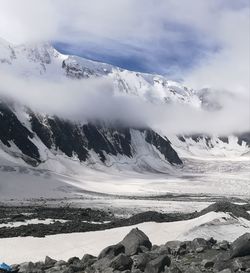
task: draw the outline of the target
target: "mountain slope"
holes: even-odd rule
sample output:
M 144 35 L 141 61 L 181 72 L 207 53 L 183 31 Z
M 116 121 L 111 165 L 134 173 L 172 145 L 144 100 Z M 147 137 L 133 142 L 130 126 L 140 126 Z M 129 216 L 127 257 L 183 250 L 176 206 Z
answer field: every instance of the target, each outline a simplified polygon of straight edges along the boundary
M 143 129 L 118 126 L 116 128 L 112 127 L 107 124 L 91 124 L 93 123 L 79 124 L 70 121 L 61 119 L 55 116 L 51 117 L 35 113 L 30 110 L 24 108 L 17 111 L 13 105 L 11 107 L 4 102 L 0 102 L 0 139 L 6 150 L 15 157 L 20 157 L 29 164 L 36 166 L 47 159 L 44 151 L 48 151 L 57 154 L 63 153 L 68 157 L 74 158 L 75 156 L 80 161 L 99 160 L 104 163 L 110 156 L 122 156 L 128 159 L 145 154 L 150 154 L 157 160 L 165 160 L 171 164 L 183 164 L 175 151 L 172 147 L 168 139 L 161 136 L 152 130 L 148 128 Z M 20 121 L 17 116 L 21 114 L 27 119 Z M 139 146 L 145 147 L 142 151 L 137 150 Z M 93 152 L 96 156 L 92 156 Z

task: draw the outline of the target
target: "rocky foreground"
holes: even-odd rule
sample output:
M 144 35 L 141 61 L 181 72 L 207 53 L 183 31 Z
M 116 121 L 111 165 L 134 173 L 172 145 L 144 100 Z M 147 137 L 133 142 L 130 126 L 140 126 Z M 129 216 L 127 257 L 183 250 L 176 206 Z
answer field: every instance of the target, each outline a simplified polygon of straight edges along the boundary
M 226 241 L 218 242 L 212 238 L 208 240 L 201 238 L 197 238 L 192 241 L 171 241 L 159 246 L 152 244 L 146 234 L 137 228 L 131 230 L 122 241 L 115 245 L 109 246 L 102 250 L 98 257 L 86 254 L 80 259 L 76 257 L 72 257 L 67 261 L 56 261 L 47 256 L 44 262 L 38 262 L 36 263 L 28 262 L 12 266 L 13 272 L 26 273 L 71 273 L 75 272 L 82 273 L 143 273 L 189 273 L 212 272 L 230 273 L 235 272 L 250 272 L 250 233 L 246 233 L 237 239 L 231 244 Z

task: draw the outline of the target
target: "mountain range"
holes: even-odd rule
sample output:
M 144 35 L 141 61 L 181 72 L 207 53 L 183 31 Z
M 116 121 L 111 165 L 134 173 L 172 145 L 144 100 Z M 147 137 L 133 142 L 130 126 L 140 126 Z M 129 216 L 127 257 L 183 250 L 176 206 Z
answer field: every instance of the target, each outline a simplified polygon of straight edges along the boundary
M 103 120 L 91 120 L 73 121 L 59 115 L 39 111 L 12 98 L 0 93 L 0 162 L 5 165 L 9 162 L 19 162 L 35 167 L 41 165 L 48 169 L 53 168 L 48 162 L 52 159 L 60 162 L 62 158 L 77 161 L 88 166 L 99 165 L 111 166 L 115 165 L 121 167 L 126 165 L 137 171 L 162 172 L 183 165 L 182 157 L 193 156 L 235 156 L 248 155 L 250 151 L 250 132 L 234 135 L 219 136 L 199 134 L 186 134 L 176 135 L 163 133 L 147 125 L 141 126 L 110 122 Z M 60 53 L 51 44 L 13 45 L 0 39 L 0 74 L 10 74 L 28 81 L 33 78 L 51 82 L 59 80 L 66 79 L 73 83 L 95 79 L 107 79 L 112 83 L 115 95 L 138 99 L 144 102 L 167 107 L 175 104 L 214 111 L 220 106 L 210 94 L 211 90 L 194 90 L 174 81 L 168 80 L 165 76 L 130 71 L 108 64 L 97 62 L 76 56 L 65 55 Z M 172 118 L 166 116 L 166 120 Z

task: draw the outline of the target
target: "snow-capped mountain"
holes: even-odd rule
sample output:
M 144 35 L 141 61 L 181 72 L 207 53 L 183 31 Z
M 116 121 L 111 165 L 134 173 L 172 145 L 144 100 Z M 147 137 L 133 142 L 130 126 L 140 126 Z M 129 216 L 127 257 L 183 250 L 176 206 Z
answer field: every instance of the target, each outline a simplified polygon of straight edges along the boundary
M 97 162 L 110 166 L 116 162 L 123 164 L 128 164 L 136 170 L 159 171 L 168 170 L 171 165 L 182 165 L 180 156 L 201 155 L 205 152 L 216 155 L 235 149 L 237 155 L 249 153 L 249 133 L 239 137 L 226 137 L 222 138 L 198 135 L 194 136 L 166 136 L 147 127 L 143 128 L 118 125 L 114 126 L 101 121 L 96 123 L 90 122 L 74 122 L 44 113 L 39 113 L 27 107 L 7 98 L 0 98 L 0 146 L 2 157 L 20 158 L 30 165 L 36 166 L 46 163 L 49 159 L 65 157 L 92 165 Z M 48 44 L 24 45 L 12 45 L 0 39 L 0 74 L 9 73 L 26 79 L 37 78 L 52 81 L 66 78 L 72 81 L 95 78 L 108 78 L 113 84 L 116 94 L 125 94 L 129 96 L 139 98 L 150 103 L 167 105 L 173 103 L 186 104 L 193 107 L 208 107 L 209 99 L 202 93 L 196 92 L 176 82 L 168 80 L 163 76 L 136 72 L 123 69 L 111 65 L 93 61 L 75 56 L 64 55 Z

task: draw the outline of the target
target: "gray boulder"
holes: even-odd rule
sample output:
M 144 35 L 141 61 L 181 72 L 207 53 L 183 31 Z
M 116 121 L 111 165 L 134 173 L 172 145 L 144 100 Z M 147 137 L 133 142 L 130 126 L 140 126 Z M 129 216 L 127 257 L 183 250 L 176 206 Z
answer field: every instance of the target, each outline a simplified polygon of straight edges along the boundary
M 151 261 L 147 264 L 145 269 L 145 273 L 160 273 L 165 271 L 165 267 L 167 266 L 168 267 L 170 266 L 171 262 L 170 258 L 166 255 L 162 255 Z
M 123 244 L 115 244 L 117 245 L 113 245 L 109 246 L 102 250 L 98 257 L 98 259 L 107 258 L 112 259 L 118 255 L 125 252 L 125 248 Z
M 37 272 L 38 273 L 42 272 L 42 270 L 37 268 L 34 263 L 30 262 L 28 262 L 20 264 L 19 269 L 19 273 L 33 273 Z
M 186 254 L 187 250 L 188 252 L 188 247 L 191 243 L 188 241 L 184 242 L 178 241 L 170 241 L 166 243 L 165 246 L 169 249 L 169 253 L 171 253 L 173 255 L 181 255 Z
M 202 259 L 201 265 L 205 268 L 210 268 L 214 266 L 214 261 L 205 259 L 203 261 Z
M 137 228 L 135 228 L 130 231 L 121 242 L 121 243 L 125 248 L 125 254 L 130 256 L 135 255 L 143 251 L 139 248 L 142 246 L 145 247 L 150 250 L 152 246 L 152 245 L 147 235 Z
M 120 254 L 111 261 L 110 267 L 116 270 L 122 271 L 126 270 L 130 270 L 132 266 L 133 262 L 133 260 L 129 257 L 122 253 L 123 254 Z
M 53 267 L 57 261 L 53 259 L 48 256 L 46 256 L 44 263 L 44 268 L 47 269 Z
M 225 269 L 219 272 L 220 273 L 230 273 L 234 272 L 230 269 L 228 268 L 226 269 Z
M 250 256 L 246 256 L 242 257 L 239 257 L 234 259 L 232 265 L 232 269 L 235 271 L 239 270 L 244 271 L 248 271 L 246 270 L 250 268 Z
M 191 243 L 191 248 L 195 251 L 197 251 L 197 249 L 202 249 L 200 248 L 207 249 L 208 247 L 208 243 L 205 239 L 201 238 L 198 238 L 194 239 Z
M 245 233 L 245 234 L 241 236 L 232 243 L 230 249 L 230 256 L 231 258 L 247 256 L 248 255 L 250 255 L 250 233 Z
M 146 253 L 140 253 L 140 254 L 132 256 L 133 262 L 133 268 L 134 270 L 136 269 L 140 269 L 138 270 L 144 271 L 147 264 L 151 259 L 149 255 Z

